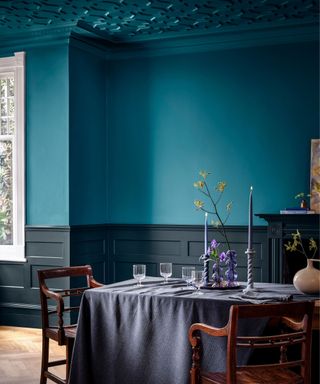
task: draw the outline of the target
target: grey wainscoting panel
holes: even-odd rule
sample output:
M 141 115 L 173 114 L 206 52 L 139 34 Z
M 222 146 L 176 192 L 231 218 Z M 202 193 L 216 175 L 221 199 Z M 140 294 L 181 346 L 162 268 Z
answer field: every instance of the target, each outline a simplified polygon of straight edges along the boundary
M 40 327 L 40 309 L 37 270 L 53 267 L 64 266 L 69 264 L 69 239 L 70 227 L 35 227 L 27 226 L 25 232 L 26 243 L 25 244 L 26 262 L 0 262 L 0 324 L 22 326 Z
M 83 265 L 88 264 L 92 266 L 94 276 L 96 280 L 103 283 L 108 282 L 106 277 L 108 273 L 107 269 L 108 249 L 107 244 L 108 238 L 106 225 L 89 225 L 87 226 L 74 226 L 71 228 L 70 249 L 70 265 Z
M 37 270 L 53 267 L 88 264 L 92 265 L 95 278 L 99 281 L 106 283 L 132 278 L 132 264 L 137 263 L 143 263 L 147 265 L 147 274 L 153 276 L 159 276 L 159 262 L 173 262 L 173 277 L 181 277 L 181 266 L 186 265 L 201 265 L 199 257 L 204 251 L 203 227 L 190 225 L 124 225 L 104 224 L 66 227 L 26 227 L 26 261 L 22 263 L 16 262 L 0 262 L 0 324 L 11 325 L 40 327 L 40 312 Z M 253 241 L 256 252 L 254 260 L 254 281 L 268 281 L 272 267 L 267 252 L 267 232 L 265 227 L 254 227 Z M 246 280 L 246 258 L 245 251 L 247 247 L 247 228 L 243 226 L 231 226 L 227 228 L 232 248 L 238 252 L 238 268 L 239 280 Z M 216 231 L 209 230 L 208 239 L 215 238 L 224 246 L 222 239 Z
M 137 263 L 143 263 L 147 265 L 147 274 L 159 277 L 159 262 L 173 262 L 173 277 L 181 277 L 181 265 L 201 265 L 199 258 L 204 251 L 204 235 L 202 226 L 174 225 L 110 225 L 109 230 L 109 281 L 118 281 L 132 277 L 132 264 Z M 269 262 L 267 252 L 267 239 L 265 227 L 255 227 L 253 235 L 253 245 L 256 251 L 254 262 L 254 281 L 268 281 L 269 271 Z M 236 249 L 238 256 L 238 268 L 239 280 L 246 281 L 247 277 L 247 257 L 245 253 L 247 246 L 247 226 L 229 226 L 227 231 L 232 249 Z M 209 230 L 208 236 L 209 240 L 214 238 L 221 243 L 221 249 L 227 248 L 220 234 L 214 230 Z

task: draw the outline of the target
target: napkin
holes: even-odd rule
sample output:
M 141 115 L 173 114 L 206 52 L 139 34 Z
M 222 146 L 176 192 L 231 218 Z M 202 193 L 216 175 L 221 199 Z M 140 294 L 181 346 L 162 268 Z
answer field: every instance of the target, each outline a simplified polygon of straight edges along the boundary
M 292 300 L 292 295 L 279 294 L 275 292 L 250 291 L 248 292 L 244 292 L 235 294 L 229 297 L 231 298 L 244 301 L 249 302 L 253 304 L 258 304 L 276 302 L 286 302 Z

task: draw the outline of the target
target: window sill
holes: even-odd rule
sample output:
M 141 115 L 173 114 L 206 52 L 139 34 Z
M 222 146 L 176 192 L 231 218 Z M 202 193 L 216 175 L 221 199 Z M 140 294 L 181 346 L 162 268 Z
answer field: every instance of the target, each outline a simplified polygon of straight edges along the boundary
M 25 249 L 24 245 L 1 245 L 0 248 L 0 262 L 8 262 L 6 263 L 15 262 L 26 262 L 27 260 L 25 257 Z

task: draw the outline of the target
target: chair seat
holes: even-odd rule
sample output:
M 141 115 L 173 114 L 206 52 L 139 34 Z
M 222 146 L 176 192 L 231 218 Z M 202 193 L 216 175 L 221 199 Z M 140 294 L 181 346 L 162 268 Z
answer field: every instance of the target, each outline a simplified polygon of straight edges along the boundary
M 65 333 L 65 337 L 68 338 L 75 339 L 77 329 L 77 325 L 72 325 L 70 326 L 65 326 L 64 329 Z M 46 336 L 56 341 L 58 340 L 58 328 L 56 327 L 48 327 L 50 328 L 46 328 L 45 332 Z
M 271 369 L 261 368 L 252 368 L 248 370 L 244 369 L 237 372 L 237 384 L 268 384 L 272 383 L 281 384 L 300 384 L 304 382 L 301 376 L 288 369 L 280 368 Z M 201 384 L 226 384 L 226 374 L 219 372 L 201 372 L 201 378 L 202 376 Z

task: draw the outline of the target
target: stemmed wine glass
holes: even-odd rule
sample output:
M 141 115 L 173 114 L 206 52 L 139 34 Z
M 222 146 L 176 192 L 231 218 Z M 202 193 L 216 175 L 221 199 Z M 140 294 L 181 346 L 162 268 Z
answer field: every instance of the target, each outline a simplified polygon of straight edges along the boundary
M 195 268 L 194 266 L 183 266 L 182 269 L 182 276 L 183 280 L 185 280 L 187 284 L 187 287 L 191 286 L 192 280 L 192 271 L 196 269 Z
M 146 276 L 146 265 L 142 264 L 136 264 L 138 265 L 133 265 L 133 276 L 136 281 L 137 279 L 137 286 L 142 286 L 141 280 L 142 281 Z
M 160 263 L 160 274 L 163 278 L 164 276 L 164 284 L 168 282 L 168 278 L 172 276 L 172 263 Z
M 203 271 L 201 270 L 194 270 L 191 272 L 192 280 L 193 284 L 197 287 L 197 291 L 194 293 L 200 295 L 204 293 L 200 291 L 200 287 L 202 286 L 203 282 Z

